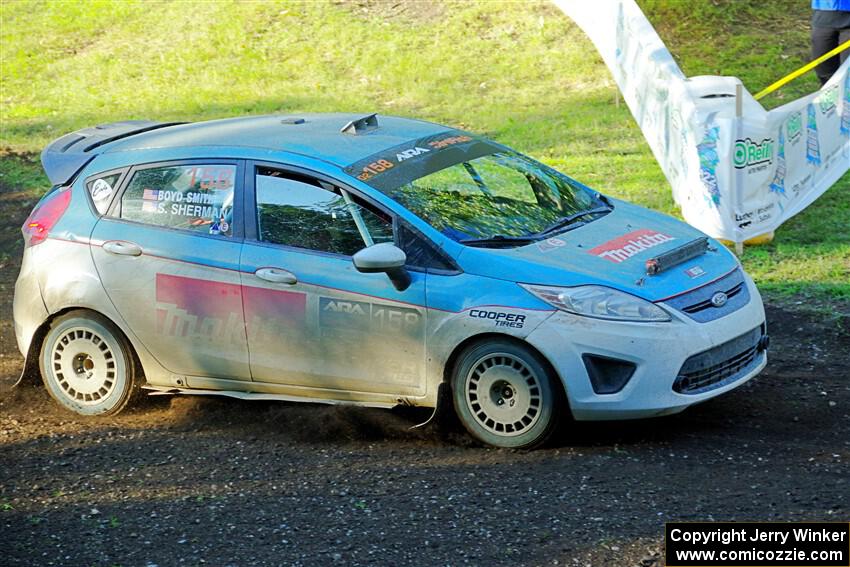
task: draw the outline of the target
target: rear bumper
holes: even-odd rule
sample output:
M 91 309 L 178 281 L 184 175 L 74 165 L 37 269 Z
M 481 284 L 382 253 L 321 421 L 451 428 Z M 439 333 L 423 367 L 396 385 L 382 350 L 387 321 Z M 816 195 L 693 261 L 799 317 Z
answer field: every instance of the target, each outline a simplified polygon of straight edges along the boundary
M 44 304 L 36 274 L 32 268 L 35 262 L 32 257 L 36 251 L 32 248 L 27 248 L 24 252 L 20 273 L 16 282 L 13 304 L 13 315 L 15 332 L 18 348 L 22 355 L 26 357 L 35 332 L 48 316 L 48 312 Z
M 676 413 L 692 405 L 714 397 L 739 386 L 760 372 L 766 364 L 766 351 L 755 348 L 753 355 L 740 364 L 704 354 L 711 349 L 723 356 L 727 355 L 723 345 L 752 331 L 755 341 L 761 334 L 765 320 L 762 301 L 751 279 L 747 276 L 746 281 L 751 298 L 748 304 L 729 315 L 707 323 L 698 323 L 680 312 L 667 308 L 674 320 L 666 323 L 632 323 L 598 320 L 557 311 L 526 339 L 547 357 L 563 381 L 573 416 L 579 420 L 606 420 L 650 417 Z M 588 372 L 582 359 L 584 353 L 633 363 L 636 368 L 630 379 L 620 391 L 612 394 L 598 394 L 594 392 Z M 686 393 L 674 391 L 674 384 L 688 359 L 690 364 L 683 370 L 692 372 L 696 370 L 715 371 L 720 378 L 706 387 L 696 388 Z M 694 361 L 703 364 L 695 369 Z

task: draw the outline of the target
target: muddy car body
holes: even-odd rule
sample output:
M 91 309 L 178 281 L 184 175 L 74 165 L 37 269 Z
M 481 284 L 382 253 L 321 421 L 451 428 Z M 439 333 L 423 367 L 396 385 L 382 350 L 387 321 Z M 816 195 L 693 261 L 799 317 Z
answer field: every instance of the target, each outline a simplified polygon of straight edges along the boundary
M 547 439 L 563 414 L 582 420 L 644 417 L 670 414 L 739 386 L 765 367 L 767 343 L 761 299 L 751 280 L 726 248 L 675 219 L 599 194 L 542 164 L 484 138 L 436 124 L 402 118 L 329 114 L 240 118 L 191 124 L 123 122 L 82 130 L 56 140 L 42 155 L 52 187 L 22 228 L 27 242 L 13 310 L 19 347 L 31 367 L 38 365 L 50 394 L 69 409 L 90 415 L 120 411 L 139 385 L 149 390 L 390 407 L 400 404 L 436 407 L 441 384 L 449 385 L 460 421 L 480 440 L 499 446 L 531 447 Z

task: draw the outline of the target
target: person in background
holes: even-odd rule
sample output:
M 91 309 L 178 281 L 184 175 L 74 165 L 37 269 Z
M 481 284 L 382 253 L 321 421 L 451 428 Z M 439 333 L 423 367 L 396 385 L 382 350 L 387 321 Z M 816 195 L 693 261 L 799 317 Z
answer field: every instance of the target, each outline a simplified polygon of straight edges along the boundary
M 850 0 L 812 0 L 812 7 L 813 11 L 811 32 L 812 54 L 815 59 L 827 53 L 841 44 L 850 40 Z M 850 50 L 846 50 L 816 66 L 816 74 L 822 86 L 832 76 L 848 56 Z

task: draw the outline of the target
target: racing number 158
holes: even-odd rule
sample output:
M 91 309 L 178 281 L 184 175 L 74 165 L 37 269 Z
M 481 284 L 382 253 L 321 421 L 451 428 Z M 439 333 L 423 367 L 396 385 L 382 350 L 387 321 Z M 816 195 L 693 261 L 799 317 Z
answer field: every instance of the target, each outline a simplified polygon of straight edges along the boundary
M 373 321 L 377 321 L 381 329 L 387 331 L 405 331 L 415 329 L 419 323 L 420 315 L 416 312 L 412 310 L 399 310 L 390 308 L 378 307 L 373 308 L 372 317 Z
M 362 168 L 362 173 L 356 177 L 361 180 L 366 180 L 376 175 L 393 167 L 391 162 L 382 159 L 367 165 Z

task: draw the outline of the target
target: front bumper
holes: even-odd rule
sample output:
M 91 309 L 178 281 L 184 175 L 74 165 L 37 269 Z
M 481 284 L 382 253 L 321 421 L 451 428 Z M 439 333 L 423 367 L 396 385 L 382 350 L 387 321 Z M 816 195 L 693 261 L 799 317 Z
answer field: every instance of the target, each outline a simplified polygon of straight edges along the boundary
M 755 339 L 764 331 L 765 316 L 761 298 L 751 278 L 744 277 L 751 297 L 749 303 L 730 314 L 710 322 L 700 323 L 672 308 L 666 307 L 673 320 L 665 323 L 633 323 L 586 318 L 559 311 L 553 314 L 527 338 L 553 365 L 564 384 L 572 413 L 577 420 L 629 419 L 665 415 L 679 412 L 689 406 L 714 397 L 739 386 L 760 372 L 766 364 L 766 351 L 756 347 L 745 364 L 719 359 L 708 361 L 720 367 L 713 368 L 704 364 L 697 370 L 708 372 L 716 371 L 721 378 L 706 387 L 694 388 L 685 393 L 674 391 L 674 385 L 687 360 L 686 371 L 694 372 L 693 362 L 712 358 L 704 353 L 712 348 L 718 353 L 724 353 L 723 345 L 752 331 Z M 628 361 L 636 365 L 635 371 L 621 391 L 611 394 L 595 393 L 582 356 L 586 354 Z M 682 390 L 680 377 L 677 389 Z

